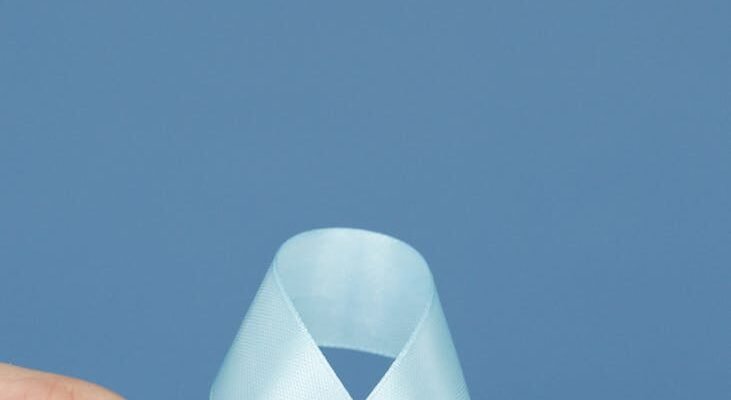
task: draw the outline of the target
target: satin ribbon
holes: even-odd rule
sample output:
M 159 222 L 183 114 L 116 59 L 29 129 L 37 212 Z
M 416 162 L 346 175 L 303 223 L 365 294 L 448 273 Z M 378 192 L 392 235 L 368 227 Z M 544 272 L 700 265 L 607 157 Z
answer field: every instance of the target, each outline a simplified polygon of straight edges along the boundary
M 421 255 L 409 245 L 394 238 L 374 232 L 345 228 L 330 228 L 304 232 L 286 241 L 278 251 L 248 311 L 211 389 L 210 400 L 353 400 L 318 346 L 357 350 L 394 358 L 393 363 L 366 400 L 469 400 L 469 395 L 429 268 Z

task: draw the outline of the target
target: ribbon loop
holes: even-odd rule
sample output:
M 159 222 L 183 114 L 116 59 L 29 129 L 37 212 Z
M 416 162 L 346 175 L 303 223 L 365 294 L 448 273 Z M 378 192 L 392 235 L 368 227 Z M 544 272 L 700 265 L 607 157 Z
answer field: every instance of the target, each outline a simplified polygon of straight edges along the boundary
M 211 400 L 352 400 L 318 346 L 358 350 L 394 358 L 392 365 L 370 394 L 367 400 L 470 400 L 461 369 L 427 263 L 420 254 L 406 243 L 379 233 L 347 228 L 330 228 L 304 232 L 288 240 L 279 249 L 226 357 L 211 390 Z

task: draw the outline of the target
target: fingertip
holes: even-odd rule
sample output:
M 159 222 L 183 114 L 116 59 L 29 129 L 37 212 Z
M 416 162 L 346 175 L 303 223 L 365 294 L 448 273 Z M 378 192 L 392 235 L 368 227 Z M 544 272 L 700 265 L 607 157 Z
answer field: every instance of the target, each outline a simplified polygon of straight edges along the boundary
M 124 400 L 120 395 L 98 385 L 80 379 L 29 369 L 8 364 L 0 363 L 0 400 L 12 400 L 16 399 L 41 400 Z

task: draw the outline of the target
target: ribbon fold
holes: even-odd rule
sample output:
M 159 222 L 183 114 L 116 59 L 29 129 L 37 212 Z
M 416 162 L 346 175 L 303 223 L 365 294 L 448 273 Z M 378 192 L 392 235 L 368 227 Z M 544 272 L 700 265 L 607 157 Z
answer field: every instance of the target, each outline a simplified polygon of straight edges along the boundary
M 421 255 L 408 244 L 383 234 L 351 228 L 328 228 L 305 232 L 292 237 L 280 247 L 246 315 L 211 389 L 210 400 L 353 400 L 318 346 L 357 350 L 394 358 L 393 362 L 366 400 L 469 400 L 469 395 L 429 268 Z

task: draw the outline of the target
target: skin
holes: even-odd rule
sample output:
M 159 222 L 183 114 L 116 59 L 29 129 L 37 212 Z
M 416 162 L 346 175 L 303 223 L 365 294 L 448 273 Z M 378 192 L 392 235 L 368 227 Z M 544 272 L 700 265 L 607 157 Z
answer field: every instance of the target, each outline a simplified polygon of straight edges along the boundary
M 7 364 L 0 363 L 0 400 L 122 400 L 121 396 L 97 385 L 79 379 L 28 369 Z

